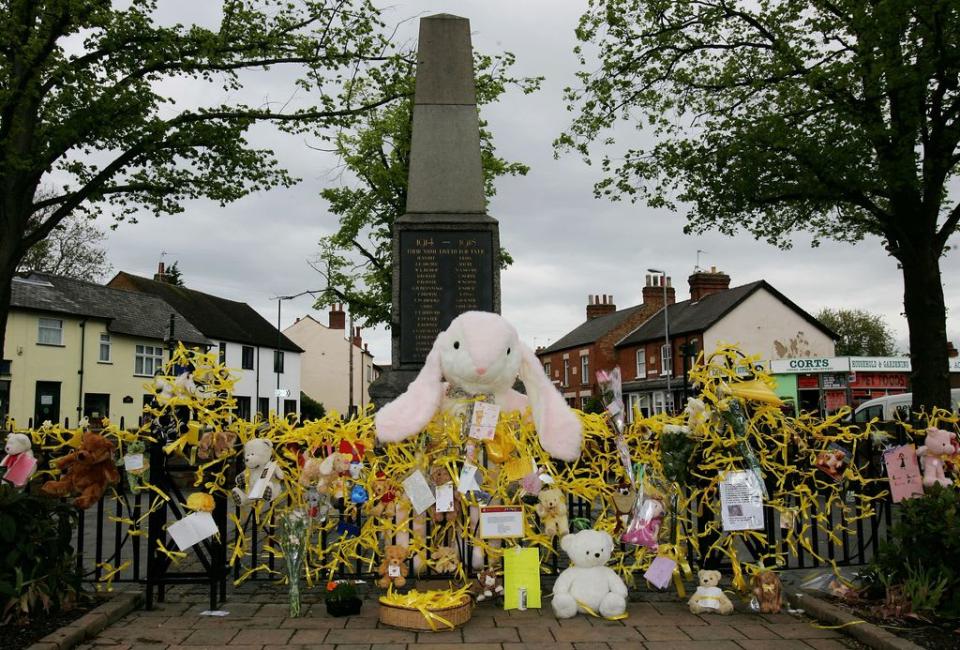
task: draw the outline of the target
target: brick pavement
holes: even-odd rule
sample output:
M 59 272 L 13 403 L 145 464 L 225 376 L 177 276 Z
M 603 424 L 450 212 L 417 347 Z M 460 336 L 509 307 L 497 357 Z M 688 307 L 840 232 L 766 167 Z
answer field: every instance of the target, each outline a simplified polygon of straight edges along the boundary
M 613 623 L 584 616 L 558 622 L 549 609 L 505 612 L 487 603 L 475 608 L 472 620 L 459 630 L 435 633 L 417 633 L 383 627 L 376 620 L 376 601 L 369 597 L 360 616 L 345 618 L 328 617 L 321 602 L 305 603 L 303 618 L 287 618 L 283 593 L 267 585 L 246 586 L 243 592 L 233 594 L 223 608 L 231 613 L 224 617 L 203 616 L 205 593 L 172 593 L 152 611 L 136 611 L 100 633 L 93 641 L 80 647 L 86 650 L 145 648 L 152 650 L 201 650 L 205 648 L 224 648 L 228 650 L 319 649 L 352 650 L 404 650 L 422 647 L 431 650 L 454 648 L 465 650 L 601 650 L 621 648 L 656 650 L 767 650 L 838 650 L 862 646 L 835 631 L 816 628 L 808 620 L 786 614 L 772 616 L 740 611 L 730 617 L 690 615 L 685 604 L 656 597 L 655 601 L 630 603 L 628 620 Z

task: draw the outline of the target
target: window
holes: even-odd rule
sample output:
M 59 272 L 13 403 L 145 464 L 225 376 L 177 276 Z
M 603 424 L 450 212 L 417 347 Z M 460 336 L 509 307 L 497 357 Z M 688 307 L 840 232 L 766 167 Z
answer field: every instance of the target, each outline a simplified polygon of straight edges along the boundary
M 639 404 L 639 394 L 635 393 L 631 393 L 627 395 L 627 421 L 632 423 L 635 419 L 636 411 Z
M 297 401 L 294 399 L 285 399 L 283 403 L 284 411 L 284 416 L 297 412 Z
M 636 352 L 636 379 L 646 379 L 646 368 L 645 349 L 641 347 Z
M 99 337 L 99 351 L 98 362 L 103 363 L 111 363 L 111 338 L 109 333 L 101 333 Z
M 662 413 L 666 411 L 665 400 L 665 392 L 661 391 L 652 393 L 653 403 L 653 408 L 652 410 L 654 414 Z
M 570 367 L 569 359 L 564 358 L 563 361 L 563 385 L 568 387 L 569 383 L 569 379 Z
M 63 346 L 63 321 L 58 319 L 38 318 L 38 344 L 59 346 Z
M 372 366 L 367 366 L 366 369 L 366 383 L 369 383 L 368 384 L 372 382 L 372 377 L 373 371 Z
M 227 346 L 226 342 L 219 342 L 219 363 L 225 365 L 226 363 L 226 358 Z
M 266 397 L 259 397 L 258 400 L 258 412 L 264 420 L 268 417 L 269 413 L 270 400 Z
M 251 398 L 248 396 L 236 396 L 237 412 L 237 417 L 242 420 L 247 421 L 251 421 Z
M 589 355 L 584 355 L 580 357 L 581 369 L 581 384 L 588 384 L 590 380 L 589 371 Z
M 242 369 L 250 370 L 254 369 L 254 348 L 251 346 L 242 346 L 242 356 L 241 365 Z
M 281 374 L 284 372 L 284 351 L 274 350 L 274 372 Z
M 672 374 L 673 365 L 672 362 L 672 347 L 668 344 L 664 344 L 661 348 L 661 375 Z
M 135 345 L 135 369 L 134 374 L 140 376 L 152 376 L 157 372 L 161 371 L 163 367 L 163 348 L 159 346 L 141 345 Z
M 549 377 L 551 377 L 551 362 L 548 361 L 543 363 L 545 374 Z

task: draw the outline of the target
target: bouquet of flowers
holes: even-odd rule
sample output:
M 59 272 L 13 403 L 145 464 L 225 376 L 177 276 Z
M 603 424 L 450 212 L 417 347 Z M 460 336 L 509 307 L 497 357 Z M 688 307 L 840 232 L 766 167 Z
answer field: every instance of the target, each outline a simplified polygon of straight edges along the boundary
M 290 509 L 279 514 L 277 520 L 277 540 L 284 557 L 289 585 L 290 617 L 299 617 L 301 612 L 300 588 L 300 574 L 304 559 L 308 525 L 308 517 L 306 511 L 299 509 Z
M 620 367 L 616 367 L 611 371 L 599 370 L 596 374 L 601 393 L 601 400 L 605 407 L 608 415 L 609 421 L 615 432 L 615 443 L 621 463 L 631 484 L 635 484 L 635 478 L 633 472 L 633 465 L 624 435 L 624 431 L 626 422 L 625 411 L 622 394 L 622 383 Z

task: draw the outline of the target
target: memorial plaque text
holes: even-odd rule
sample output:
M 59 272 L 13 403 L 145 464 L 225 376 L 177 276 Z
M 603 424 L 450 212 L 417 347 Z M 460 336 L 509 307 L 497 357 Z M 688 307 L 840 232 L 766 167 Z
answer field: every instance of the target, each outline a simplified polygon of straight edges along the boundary
M 494 311 L 493 281 L 494 267 L 492 234 L 488 231 L 418 229 L 400 231 L 400 313 L 405 315 L 400 321 L 400 364 L 422 364 L 438 334 L 459 314 L 471 310 Z

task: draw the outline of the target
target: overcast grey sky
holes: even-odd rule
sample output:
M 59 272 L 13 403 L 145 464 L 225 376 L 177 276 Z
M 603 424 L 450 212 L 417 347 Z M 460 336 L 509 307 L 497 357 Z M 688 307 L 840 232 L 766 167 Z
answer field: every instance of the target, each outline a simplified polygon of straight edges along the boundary
M 800 237 L 792 251 L 781 251 L 745 235 L 731 238 L 712 233 L 699 236 L 683 235 L 684 215 L 635 205 L 593 199 L 592 186 L 600 172 L 571 155 L 554 161 L 551 142 L 570 122 L 561 95 L 563 87 L 575 82 L 574 26 L 586 3 L 572 0 L 467 0 L 442 2 L 426 1 L 392 3 L 386 11 L 387 22 L 402 23 L 397 37 L 404 42 L 415 41 L 416 16 L 445 12 L 470 18 L 475 48 L 487 52 L 509 50 L 517 55 L 516 74 L 546 76 L 541 92 L 526 97 L 515 91 L 484 111 L 502 156 L 531 165 L 528 176 L 501 180 L 487 211 L 500 221 L 502 244 L 512 253 L 516 263 L 502 275 L 503 311 L 531 346 L 550 343 L 583 320 L 588 294 L 612 294 L 619 308 L 639 303 L 646 267 L 666 268 L 678 289 L 678 300 L 688 298 L 686 278 L 693 271 L 699 248 L 701 267 L 715 266 L 731 275 L 733 286 L 764 278 L 807 311 L 814 312 L 824 307 L 861 308 L 882 314 L 895 331 L 901 349 L 906 347 L 907 328 L 902 313 L 902 280 L 895 263 L 874 238 L 853 246 L 828 242 L 813 249 Z M 152 275 L 165 250 L 167 264 L 177 260 L 189 287 L 251 304 L 272 322 L 276 322 L 276 304 L 270 297 L 321 287 L 323 280 L 305 262 L 316 253 L 319 238 L 333 230 L 337 222 L 318 193 L 326 186 L 345 181 L 336 174 L 336 159 L 310 148 L 303 138 L 277 135 L 270 127 L 258 127 L 250 141 L 274 148 L 281 163 L 304 180 L 298 186 L 254 195 L 223 208 L 206 200 L 191 203 L 184 214 L 156 219 L 146 214 L 138 225 L 122 225 L 109 235 L 109 257 L 116 270 Z M 219 4 L 212 1 L 163 0 L 163 15 L 183 23 L 211 21 Z M 268 101 L 288 101 L 292 92 L 282 76 L 251 75 L 250 96 Z M 948 311 L 960 309 L 960 262 L 953 252 L 941 262 Z M 324 323 L 327 316 L 313 312 L 309 296 L 283 304 L 283 326 L 310 312 Z M 363 334 L 380 364 L 390 361 L 389 333 L 382 330 Z M 185 99 L 196 97 L 197 87 L 171 83 L 170 92 Z M 948 313 L 947 336 L 960 346 L 960 322 Z M 204 87 L 202 92 L 216 102 L 216 88 Z

